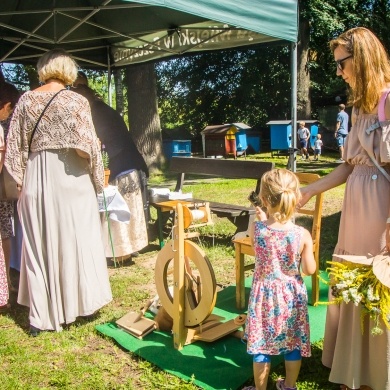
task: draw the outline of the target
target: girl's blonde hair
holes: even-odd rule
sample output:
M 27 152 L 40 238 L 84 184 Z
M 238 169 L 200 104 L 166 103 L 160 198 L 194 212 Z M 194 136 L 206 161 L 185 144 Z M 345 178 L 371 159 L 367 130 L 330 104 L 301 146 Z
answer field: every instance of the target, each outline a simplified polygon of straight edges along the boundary
M 333 53 L 337 47 L 342 47 L 352 56 L 351 60 L 353 64 L 354 74 L 353 83 L 349 91 L 349 104 L 361 109 L 366 113 L 371 113 L 378 104 L 382 89 L 386 87 L 386 84 L 390 82 L 390 64 L 388 55 L 384 47 L 377 37 L 368 29 L 361 27 L 356 27 L 345 32 L 338 37 L 330 42 L 330 47 Z
M 54 49 L 49 51 L 42 55 L 38 61 L 37 66 L 38 73 L 39 77 L 39 81 L 46 83 L 45 82 L 50 79 L 56 79 L 61 81 L 65 83 L 65 85 L 72 85 L 77 77 L 78 68 L 76 63 L 66 51 L 62 49 Z
M 270 216 L 271 214 L 279 223 L 285 223 L 293 217 L 297 203 L 300 198 L 299 181 L 294 173 L 285 169 L 274 169 L 267 172 L 262 176 L 260 188 L 260 197 L 266 201 L 267 210 Z

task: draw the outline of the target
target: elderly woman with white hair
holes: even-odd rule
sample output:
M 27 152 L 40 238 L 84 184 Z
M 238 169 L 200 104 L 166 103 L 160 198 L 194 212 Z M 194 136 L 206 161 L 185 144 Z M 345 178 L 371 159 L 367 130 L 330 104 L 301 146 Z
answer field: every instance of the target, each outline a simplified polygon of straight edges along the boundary
M 73 323 L 78 316 L 89 316 L 112 300 L 107 268 L 102 241 L 96 193 L 103 190 L 103 167 L 101 159 L 100 144 L 95 132 L 88 103 L 85 98 L 67 89 L 77 77 L 77 64 L 64 50 L 55 49 L 44 54 L 37 63 L 39 79 L 43 85 L 36 89 L 25 93 L 20 99 L 15 109 L 10 126 L 5 162 L 7 169 L 21 187 L 18 209 L 23 231 L 23 239 L 18 303 L 29 307 L 30 333 L 34 337 L 42 330 L 61 330 L 63 324 Z

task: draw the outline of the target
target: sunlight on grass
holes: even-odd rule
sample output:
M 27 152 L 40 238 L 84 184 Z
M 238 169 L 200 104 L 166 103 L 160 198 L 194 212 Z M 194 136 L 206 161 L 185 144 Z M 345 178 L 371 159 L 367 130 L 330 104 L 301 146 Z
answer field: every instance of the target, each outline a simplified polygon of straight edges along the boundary
M 79 319 L 60 333 L 44 332 L 34 339 L 28 335 L 28 309 L 16 304 L 16 293 L 11 296 L 12 309 L 6 314 L 0 315 L 0 333 L 1 389 L 9 390 L 20 389 L 108 389 L 175 389 L 194 390 L 198 387 L 165 372 L 144 360 L 119 348 L 113 340 L 97 333 L 95 325 L 116 320 L 130 310 L 138 310 L 147 300 L 155 295 L 154 264 L 159 248 L 156 232 L 156 210 L 151 208 L 150 238 L 149 247 L 142 251 L 140 256 L 117 266 L 109 265 L 110 279 L 114 298 L 112 302 L 91 318 Z M 198 229 L 200 236 L 195 242 L 204 250 L 211 263 L 219 287 L 225 287 L 235 283 L 234 247 L 231 240 L 236 227 L 226 219 L 213 216 L 214 225 Z M 198 177 L 194 175 L 188 177 L 183 192 L 193 192 L 194 197 L 226 203 L 249 206 L 248 195 L 256 186 L 256 181 L 207 177 Z M 321 267 L 330 260 L 336 243 L 344 186 L 326 192 L 324 200 L 320 252 Z M 321 365 L 322 343 L 314 343 L 312 357 L 304 360 L 297 388 L 304 390 L 316 389 L 333 390 L 339 387 L 328 383 L 328 370 Z M 322 176 L 333 169 L 335 157 L 331 156 L 318 163 L 297 161 L 297 170 L 315 172 Z M 177 176 L 166 172 L 153 173 L 149 183 L 149 187 L 158 186 L 174 189 Z M 288 159 L 282 156 L 272 158 L 270 154 L 264 153 L 247 158 L 274 162 L 279 167 L 285 167 Z M 277 376 L 284 375 L 283 364 L 272 371 L 269 385 L 272 389 Z M 310 228 L 309 222 L 302 218 L 302 223 Z M 248 255 L 246 262 L 254 262 Z M 168 239 L 168 230 L 164 238 Z

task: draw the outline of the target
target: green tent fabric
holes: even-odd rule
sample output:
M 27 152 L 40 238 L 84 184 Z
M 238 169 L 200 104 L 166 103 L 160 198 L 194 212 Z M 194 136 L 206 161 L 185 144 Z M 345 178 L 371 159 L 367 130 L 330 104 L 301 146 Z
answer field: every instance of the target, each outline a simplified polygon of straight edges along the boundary
M 288 0 L 198 0 L 194 1 L 188 0 L 135 0 L 136 2 L 154 5 L 159 5 L 184 12 L 188 12 L 206 19 L 218 21 L 226 23 L 230 25 L 256 32 L 272 37 L 286 40 L 294 42 L 297 40 L 297 2 Z
M 189 52 L 239 47 L 278 40 L 297 42 L 297 0 L 131 0 L 25 0 L 21 1 L 4 0 L 0 1 L 0 62 L 35 64 L 42 53 L 55 47 L 61 47 L 73 54 L 81 67 L 109 68 L 185 54 Z
M 237 389 L 253 377 L 252 358 L 246 352 L 246 345 L 239 339 L 227 336 L 212 343 L 198 342 L 186 346 L 180 351 L 174 349 L 172 336 L 168 332 L 155 331 L 149 334 L 142 340 L 137 339 L 119 328 L 113 322 L 95 326 L 97 331 L 104 335 L 113 339 L 123 348 L 136 354 L 166 371 L 187 381 L 191 381 L 198 386 L 207 390 L 233 390 Z M 228 320 L 234 318 L 243 313 L 236 308 L 235 301 L 235 286 L 229 286 L 218 293 L 217 300 L 213 313 Z M 323 338 L 325 321 L 326 306 L 320 305 L 316 307 L 309 306 L 311 343 Z M 320 285 L 320 301 L 327 302 L 327 287 L 321 280 Z M 246 290 L 246 303 L 248 299 L 252 278 L 247 278 L 245 282 Z M 272 365 L 275 366 L 283 361 L 282 357 L 272 357 Z M 311 277 L 306 277 L 305 281 L 310 297 L 311 291 Z M 322 271 L 321 276 L 327 280 L 327 275 Z

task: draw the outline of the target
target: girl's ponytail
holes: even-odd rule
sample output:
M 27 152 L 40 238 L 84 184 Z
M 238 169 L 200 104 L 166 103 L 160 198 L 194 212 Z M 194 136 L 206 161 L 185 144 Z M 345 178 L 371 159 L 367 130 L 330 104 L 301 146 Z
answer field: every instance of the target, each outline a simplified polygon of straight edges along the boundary
M 280 223 L 284 223 L 292 218 L 300 196 L 299 185 L 299 180 L 294 174 L 294 173 L 285 169 L 275 169 L 264 174 L 261 181 L 260 194 L 267 201 L 269 213 Z

